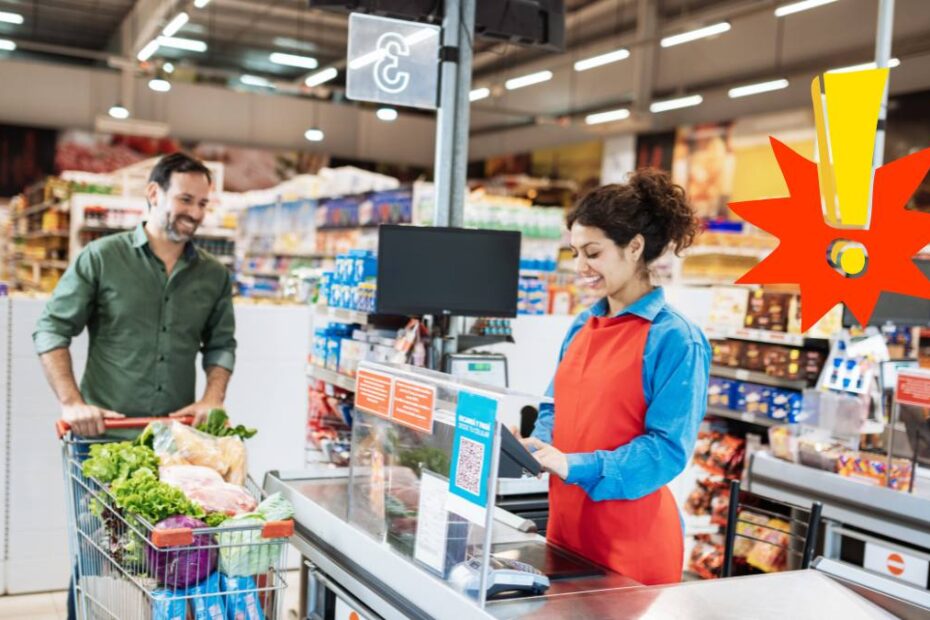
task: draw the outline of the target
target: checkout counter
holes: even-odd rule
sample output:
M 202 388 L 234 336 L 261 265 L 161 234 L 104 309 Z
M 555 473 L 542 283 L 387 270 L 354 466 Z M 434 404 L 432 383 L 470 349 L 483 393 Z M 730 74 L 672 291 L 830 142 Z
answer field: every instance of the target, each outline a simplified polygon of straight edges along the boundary
M 925 618 L 930 616 L 930 601 L 903 600 L 871 588 L 868 576 L 813 570 L 648 588 L 547 543 L 530 521 L 494 506 L 500 455 L 501 425 L 519 404 L 512 394 L 421 369 L 369 363 L 360 368 L 352 442 L 351 466 L 348 471 L 325 468 L 297 472 L 269 472 L 264 483 L 265 492 L 280 492 L 294 505 L 296 529 L 292 542 L 301 554 L 301 617 L 317 620 L 343 619 L 588 618 L 719 618 L 723 617 L 784 618 Z M 491 585 L 516 569 L 524 591 L 487 594 Z M 534 579 L 549 586 L 533 590 Z

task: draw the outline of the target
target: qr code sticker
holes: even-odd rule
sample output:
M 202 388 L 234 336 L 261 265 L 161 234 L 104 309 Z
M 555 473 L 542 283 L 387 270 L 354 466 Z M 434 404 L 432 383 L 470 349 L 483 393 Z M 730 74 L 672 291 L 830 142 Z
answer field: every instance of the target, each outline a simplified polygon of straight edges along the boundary
M 463 436 L 460 441 L 456 471 L 455 485 L 460 488 L 474 495 L 480 495 L 481 475 L 485 449 L 483 445 Z

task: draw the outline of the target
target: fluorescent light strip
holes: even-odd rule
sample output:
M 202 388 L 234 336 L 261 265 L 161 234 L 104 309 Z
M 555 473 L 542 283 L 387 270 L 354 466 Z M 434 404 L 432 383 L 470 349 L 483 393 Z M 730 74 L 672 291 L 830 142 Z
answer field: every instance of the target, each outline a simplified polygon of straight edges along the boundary
M 189 15 L 185 12 L 181 12 L 165 26 L 162 32 L 162 36 L 171 37 L 177 33 L 189 20 Z
M 469 98 L 470 102 L 474 102 L 490 97 L 490 89 L 486 87 L 471 90 L 469 94 Z
M 6 39 L 0 39 L 0 50 L 5 51 L 15 51 L 17 47 L 14 41 Z
M 319 64 L 315 58 L 278 52 L 270 53 L 269 60 L 276 64 L 307 69 L 316 69 Z
M 272 83 L 265 78 L 258 76 L 245 74 L 239 77 L 241 83 L 248 85 L 259 87 L 273 87 Z
M 307 77 L 305 81 L 306 86 L 311 87 L 316 87 L 336 78 L 338 75 L 338 70 L 331 67 L 322 70 Z
M 873 70 L 877 68 L 877 63 L 873 61 L 874 62 L 865 63 L 844 67 L 832 69 L 827 71 L 829 73 L 843 73 L 868 70 Z M 898 58 L 890 58 L 888 64 L 888 69 L 899 67 L 901 63 Z
M 383 121 L 390 122 L 395 121 L 398 117 L 398 113 L 396 109 L 390 108 L 379 108 L 376 113 L 377 118 Z
M 319 142 L 324 140 L 325 136 L 324 132 L 320 129 L 316 128 L 311 128 L 306 131 L 304 135 L 305 139 L 312 142 Z
M 628 58 L 631 55 L 628 49 L 623 48 L 578 61 L 574 63 L 574 70 L 580 72 L 620 61 Z
M 166 73 L 170 74 L 174 72 L 175 68 L 173 64 L 169 62 L 165 62 L 162 66 L 162 70 Z
M 775 80 L 742 86 L 733 88 L 728 91 L 729 98 L 738 98 L 783 89 L 788 87 L 789 83 L 787 79 L 778 79 Z
M 804 0 L 780 6 L 774 10 L 774 15 L 777 17 L 782 17 L 807 10 L 815 8 L 835 2 L 837 0 Z
M 172 48 L 195 52 L 206 52 L 207 48 L 207 44 L 205 42 L 186 38 L 163 36 L 159 36 L 157 41 L 159 45 Z
M 205 7 L 209 4 L 210 0 L 194 0 L 194 7 L 200 9 L 204 8 Z
M 149 81 L 148 85 L 151 90 L 158 92 L 167 92 L 171 90 L 171 84 L 167 80 L 156 78 Z
M 510 79 L 505 82 L 505 88 L 508 90 L 514 90 L 528 86 L 544 82 L 552 79 L 553 75 L 551 71 L 546 70 L 515 78 Z
M 10 12 L 0 11 L 0 22 L 8 23 L 18 25 L 24 24 L 24 18 L 21 14 Z
M 654 102 L 649 106 L 652 113 L 659 113 L 672 110 L 699 105 L 704 101 L 702 95 L 693 95 L 684 97 Z
M 597 113 L 590 114 L 585 117 L 585 124 L 592 125 L 606 123 L 627 119 L 630 115 L 630 111 L 627 109 L 618 109 L 614 110 Z
M 114 105 L 109 108 L 108 112 L 109 116 L 116 119 L 123 120 L 127 119 L 131 115 L 128 109 L 121 105 Z
M 665 48 L 724 33 L 731 29 L 730 23 L 725 21 L 690 31 L 662 38 L 660 43 L 661 47 Z
M 158 39 L 154 39 L 145 45 L 137 54 L 137 58 L 140 62 L 144 62 L 150 59 L 153 54 L 158 50 L 160 44 Z

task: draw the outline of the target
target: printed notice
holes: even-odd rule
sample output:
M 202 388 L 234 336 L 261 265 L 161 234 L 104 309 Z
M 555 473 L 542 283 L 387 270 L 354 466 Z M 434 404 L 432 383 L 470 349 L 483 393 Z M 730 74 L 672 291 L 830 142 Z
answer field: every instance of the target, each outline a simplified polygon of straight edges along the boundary
M 463 517 L 476 524 L 485 525 L 487 516 L 489 477 L 496 421 L 497 400 L 461 391 L 457 402 L 455 430 L 447 505 L 447 510 Z
M 424 469 L 421 478 L 414 558 L 436 571 L 439 575 L 444 575 L 447 541 L 448 515 L 446 508 L 449 481 L 444 477 Z
M 391 400 L 393 389 L 393 379 L 389 376 L 368 370 L 358 370 L 357 377 L 355 405 L 359 409 L 387 419 L 390 415 Z
M 436 387 L 401 379 L 396 379 L 394 387 L 394 394 L 391 407 L 391 416 L 397 423 L 432 434 L 433 430 L 433 419 L 436 395 Z
M 902 369 L 898 371 L 895 399 L 899 404 L 914 405 L 922 407 L 930 407 L 930 373 L 917 369 Z

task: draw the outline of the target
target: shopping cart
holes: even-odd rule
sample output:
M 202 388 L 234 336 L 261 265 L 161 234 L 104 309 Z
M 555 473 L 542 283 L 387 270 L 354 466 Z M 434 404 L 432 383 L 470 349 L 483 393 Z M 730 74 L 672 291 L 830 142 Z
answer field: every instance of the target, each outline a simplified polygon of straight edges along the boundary
M 68 508 L 69 561 L 74 568 L 73 593 L 77 617 L 87 620 L 107 619 L 132 620 L 277 620 L 287 582 L 285 576 L 287 540 L 294 532 L 293 521 L 261 522 L 233 526 L 159 529 L 144 519 L 121 510 L 106 485 L 83 474 L 82 465 L 93 444 L 113 440 L 80 438 L 72 435 L 66 422 L 60 421 L 55 425 L 61 442 Z M 106 428 L 142 428 L 155 418 L 127 418 L 105 421 Z M 250 477 L 244 486 L 257 501 L 263 499 L 261 490 Z

